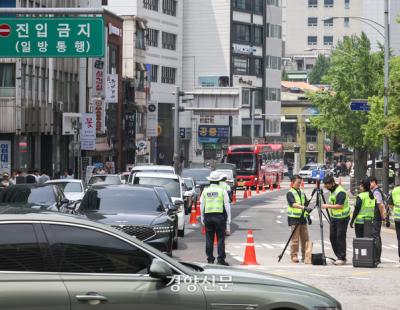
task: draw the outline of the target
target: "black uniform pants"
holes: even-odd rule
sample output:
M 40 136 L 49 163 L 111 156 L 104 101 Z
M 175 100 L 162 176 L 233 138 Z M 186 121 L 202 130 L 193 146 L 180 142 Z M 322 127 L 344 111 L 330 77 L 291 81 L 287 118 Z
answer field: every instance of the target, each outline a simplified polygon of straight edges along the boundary
M 225 246 L 225 242 L 226 220 L 225 215 L 216 213 L 214 214 L 205 214 L 204 218 L 204 222 L 206 230 L 206 253 L 208 261 L 214 261 L 215 258 L 213 254 L 214 242 L 214 237 L 216 233 L 218 242 L 217 250 L 218 248 L 218 261 L 222 261 L 226 259 Z
M 333 250 L 335 254 L 339 260 L 345 260 L 346 258 L 346 239 L 347 229 L 350 218 L 351 217 L 348 217 L 343 219 L 339 219 L 331 218 L 330 227 L 330 239 Z
M 395 227 L 397 236 L 398 244 L 398 254 L 400 258 L 400 221 L 395 221 Z
M 372 233 L 372 237 L 375 239 L 376 243 L 377 259 L 380 260 L 382 251 L 382 244 L 381 233 L 382 221 L 380 220 L 374 220 L 373 225 Z

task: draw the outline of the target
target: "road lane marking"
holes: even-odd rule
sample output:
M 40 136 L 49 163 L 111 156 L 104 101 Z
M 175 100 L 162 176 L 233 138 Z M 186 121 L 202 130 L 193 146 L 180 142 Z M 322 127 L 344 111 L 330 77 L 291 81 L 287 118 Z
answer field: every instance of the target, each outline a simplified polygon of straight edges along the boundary
M 387 249 L 392 249 L 390 246 L 382 245 L 382 248 Z
M 389 246 L 395 249 L 398 249 L 398 246 L 396 245 L 390 244 Z
M 277 218 L 280 219 L 283 217 L 279 215 L 278 214 Z
M 263 246 L 269 249 L 274 249 L 274 247 L 266 243 L 262 243 Z
M 396 263 L 396 261 L 390 259 L 382 258 L 381 257 L 381 261 L 389 262 L 394 263 Z
M 347 279 L 362 280 L 368 280 L 371 278 L 357 277 L 346 277 Z
M 276 220 L 276 223 L 281 224 L 282 224 L 282 222 L 278 220 Z

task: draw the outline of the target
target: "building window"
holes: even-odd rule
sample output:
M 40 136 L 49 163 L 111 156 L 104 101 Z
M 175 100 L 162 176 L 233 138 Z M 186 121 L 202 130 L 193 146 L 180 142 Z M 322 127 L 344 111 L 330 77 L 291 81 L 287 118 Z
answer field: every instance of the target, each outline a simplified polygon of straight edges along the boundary
M 266 88 L 266 100 L 271 101 L 280 101 L 281 99 L 281 90 L 278 88 Z
M 328 18 L 330 19 L 325 19 L 324 22 L 324 26 L 327 27 L 333 27 L 333 18 Z
M 317 36 L 308 36 L 308 42 L 307 42 L 309 46 L 313 46 L 317 45 Z
M 168 15 L 175 16 L 176 16 L 177 10 L 177 1 L 175 0 L 163 0 L 163 13 Z
M 158 0 L 143 0 L 143 7 L 146 9 L 152 10 L 154 11 L 158 11 Z
M 158 44 L 159 30 L 152 29 L 148 28 L 146 31 L 146 40 L 147 46 L 158 47 Z
M 330 8 L 334 6 L 334 0 L 324 0 L 324 7 L 328 8 L 326 7 L 329 7 Z
M 233 67 L 234 74 L 239 74 L 248 75 L 250 71 L 250 60 L 248 57 L 238 56 L 234 56 L 233 59 Z
M 111 74 L 118 74 L 118 60 L 120 59 L 118 51 L 118 46 L 117 46 L 113 44 L 109 43 L 108 50 L 109 48 L 108 67 L 108 73 Z
M 136 48 L 139 49 L 145 49 L 145 32 L 143 28 L 138 24 L 140 23 L 136 23 Z
M 232 5 L 234 9 L 244 10 L 249 11 L 251 11 L 251 0 L 232 0 Z
M 176 50 L 176 42 L 177 36 L 174 34 L 166 32 L 162 32 L 162 48 L 172 50 Z
M 280 128 L 281 124 L 280 119 L 270 118 L 272 119 L 266 119 L 266 127 L 265 125 L 266 134 L 275 135 L 280 135 Z
M 140 63 L 136 63 L 136 77 L 135 75 L 136 83 L 136 90 L 139 91 L 144 91 L 145 74 L 144 65 Z
M 255 26 L 254 28 L 253 35 L 254 33 L 253 43 L 254 45 L 258 45 L 262 46 L 263 44 L 263 28 L 261 27 Z
M 311 8 L 317 8 L 318 6 L 318 0 L 308 0 L 308 7 Z
M 267 5 L 272 5 L 278 7 L 282 6 L 281 5 L 280 3 L 281 1 L 279 0 L 267 0 Z
M 348 28 L 350 25 L 349 26 L 350 21 L 349 17 L 344 17 L 344 27 Z
M 324 36 L 324 45 L 327 46 L 332 46 L 333 44 L 333 36 Z
M 281 39 L 282 37 L 282 27 L 280 25 L 276 25 L 268 23 L 267 24 L 267 37 L 276 38 Z
M 0 97 L 15 97 L 16 75 L 16 68 L 14 63 L 3 63 L 1 64 L 0 65 Z
M 344 0 L 344 3 L 345 9 L 350 9 L 350 0 Z
M 253 90 L 254 94 L 255 107 L 256 109 L 260 109 L 262 108 L 263 100 L 263 94 L 262 89 L 255 89 L 257 90 Z
M 167 84 L 175 84 L 176 78 L 176 70 L 175 68 L 167 67 L 162 67 L 162 78 L 161 82 Z
M 254 0 L 254 12 L 259 14 L 263 15 L 264 7 L 264 0 Z
M 306 126 L 306 142 L 308 143 L 317 142 L 318 136 L 318 130 L 309 126 Z
M 316 17 L 308 17 L 308 26 L 311 27 L 316 27 L 318 24 L 318 18 Z
M 153 82 L 157 83 L 158 81 L 158 70 L 159 66 L 157 65 L 149 65 L 151 66 L 150 69 L 150 81 Z
M 250 138 L 251 134 L 251 125 L 243 124 L 242 127 L 242 136 Z M 257 137 L 261 137 L 261 126 L 259 124 L 255 124 L 254 127 L 254 136 Z
M 234 36 L 234 40 L 238 42 L 242 42 L 249 43 L 250 41 L 250 29 L 251 29 L 250 25 L 238 24 L 234 24 L 233 26 Z
M 253 58 L 253 68 L 252 73 L 257 76 L 262 76 L 263 73 L 262 58 Z
M 242 93 L 242 105 L 245 106 L 249 106 L 251 101 L 250 97 L 251 91 L 250 93 L 250 89 L 243 88 Z
M 280 70 L 281 68 L 281 57 L 267 55 L 266 58 L 266 68 L 277 70 Z

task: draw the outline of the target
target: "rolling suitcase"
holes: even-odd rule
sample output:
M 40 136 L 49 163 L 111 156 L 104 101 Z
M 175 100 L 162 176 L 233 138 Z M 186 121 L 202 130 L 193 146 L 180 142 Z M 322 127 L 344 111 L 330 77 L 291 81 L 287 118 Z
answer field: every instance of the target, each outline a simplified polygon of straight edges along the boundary
M 375 268 L 378 266 L 376 246 L 376 240 L 373 238 L 353 238 L 353 267 L 360 267 Z

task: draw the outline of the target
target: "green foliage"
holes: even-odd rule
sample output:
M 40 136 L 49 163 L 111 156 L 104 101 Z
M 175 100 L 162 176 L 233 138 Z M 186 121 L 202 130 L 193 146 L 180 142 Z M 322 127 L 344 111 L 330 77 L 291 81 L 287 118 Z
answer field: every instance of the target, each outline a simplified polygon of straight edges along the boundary
M 285 69 L 283 69 L 282 72 L 281 80 L 284 81 L 288 81 L 289 78 L 287 73 Z
M 308 75 L 309 83 L 312 84 L 320 84 L 323 82 L 323 78 L 326 74 L 328 71 L 330 67 L 330 59 L 321 54 L 319 54 L 315 64 L 314 66 Z

